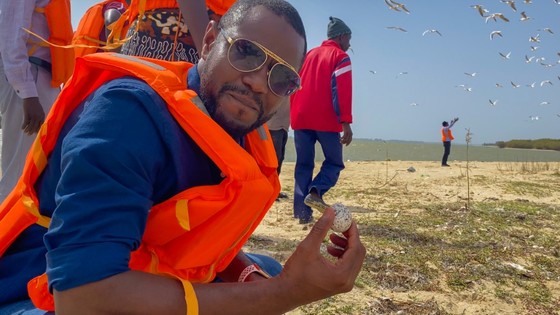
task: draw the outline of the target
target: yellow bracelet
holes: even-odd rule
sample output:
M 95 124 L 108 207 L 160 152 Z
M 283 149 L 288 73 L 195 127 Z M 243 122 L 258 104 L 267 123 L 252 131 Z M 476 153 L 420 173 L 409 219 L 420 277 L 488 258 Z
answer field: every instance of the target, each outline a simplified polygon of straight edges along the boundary
M 199 313 L 198 300 L 196 296 L 196 293 L 190 281 L 179 279 L 182 283 L 184 289 L 186 306 L 187 310 L 186 314 L 189 315 L 198 315 Z

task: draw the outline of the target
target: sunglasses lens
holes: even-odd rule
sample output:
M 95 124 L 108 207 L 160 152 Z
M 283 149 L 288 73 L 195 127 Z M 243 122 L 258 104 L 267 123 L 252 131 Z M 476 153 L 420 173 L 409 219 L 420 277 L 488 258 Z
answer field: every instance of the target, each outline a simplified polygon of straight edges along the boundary
M 269 84 L 271 89 L 276 95 L 281 96 L 288 96 L 292 94 L 299 89 L 301 83 L 299 75 L 294 71 L 285 65 L 278 63 L 273 66 L 270 72 L 269 77 Z
M 266 61 L 267 57 L 266 53 L 260 48 L 251 42 L 247 40 L 243 39 L 237 39 L 229 49 L 229 59 L 231 63 L 234 67 L 240 71 L 252 71 L 258 68 L 263 65 Z

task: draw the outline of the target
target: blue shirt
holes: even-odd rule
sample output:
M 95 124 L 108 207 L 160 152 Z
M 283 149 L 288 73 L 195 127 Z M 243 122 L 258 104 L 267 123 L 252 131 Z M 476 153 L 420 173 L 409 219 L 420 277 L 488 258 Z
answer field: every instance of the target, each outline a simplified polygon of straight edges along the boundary
M 145 228 L 148 212 L 151 207 L 190 187 L 215 184 L 221 182 L 220 171 L 180 127 L 168 111 L 165 103 L 157 93 L 144 82 L 133 78 L 122 78 L 105 83 L 74 111 L 64 127 L 53 152 L 49 158 L 49 163 L 36 185 L 43 215 L 52 216 L 50 228 L 44 236 L 44 246 L 40 240 L 46 229 L 36 226 L 30 227 L 10 248 L 0 261 L 0 304 L 15 299 L 27 298 L 26 284 L 29 279 L 44 272 L 46 267 L 50 289 L 64 290 L 106 278 L 129 270 L 128 265 L 130 253 L 138 247 Z M 199 79 L 195 66 L 189 70 L 188 82 L 198 93 Z M 5 299 L 4 292 L 11 292 L 10 297 Z M 20 267 L 27 262 L 26 268 Z

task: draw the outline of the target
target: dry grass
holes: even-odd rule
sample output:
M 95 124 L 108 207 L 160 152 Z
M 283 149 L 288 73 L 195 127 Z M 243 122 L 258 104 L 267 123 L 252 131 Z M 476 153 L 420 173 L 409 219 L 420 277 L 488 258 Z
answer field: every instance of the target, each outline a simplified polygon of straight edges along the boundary
M 559 165 L 531 166 L 531 177 L 519 178 L 512 175 L 526 171 L 525 166 L 499 165 L 495 171 L 498 175 L 477 174 L 478 166 L 474 164 L 471 186 L 473 200 L 467 211 L 465 177 L 457 167 L 455 175 L 446 179 L 445 189 L 436 182 L 426 183 L 431 175 L 402 173 L 402 169 L 387 169 L 383 161 L 376 165 L 378 173 L 369 171 L 366 179 L 358 185 L 350 185 L 352 173 L 340 178 L 338 186 L 329 192 L 328 200 L 341 200 L 352 209 L 368 252 L 363 268 L 352 293 L 337 296 L 302 307 L 289 314 L 560 314 L 560 207 L 557 202 L 544 202 L 543 195 L 559 194 L 560 179 L 553 169 Z M 277 202 L 263 223 L 264 227 L 253 236 L 248 244 L 248 249 L 264 251 L 284 261 L 307 231 L 291 219 L 291 200 Z M 292 178 L 282 177 L 286 190 Z M 415 176 L 413 181 L 404 178 L 408 176 Z M 363 172 L 357 164 L 357 173 Z M 291 165 L 284 168 L 290 173 Z

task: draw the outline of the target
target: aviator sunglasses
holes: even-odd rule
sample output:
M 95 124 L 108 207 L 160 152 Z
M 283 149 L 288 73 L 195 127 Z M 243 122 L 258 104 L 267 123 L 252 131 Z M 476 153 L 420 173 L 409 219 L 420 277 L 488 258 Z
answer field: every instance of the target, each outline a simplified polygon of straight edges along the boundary
M 241 38 L 233 39 L 222 29 L 221 32 L 224 36 L 230 45 L 228 49 L 228 60 L 231 66 L 238 71 L 246 73 L 256 71 L 266 64 L 269 56 L 277 62 L 267 71 L 268 85 L 271 91 L 276 95 L 282 97 L 289 96 L 301 88 L 301 79 L 297 71 L 289 64 L 280 57 L 259 43 L 246 39 Z

